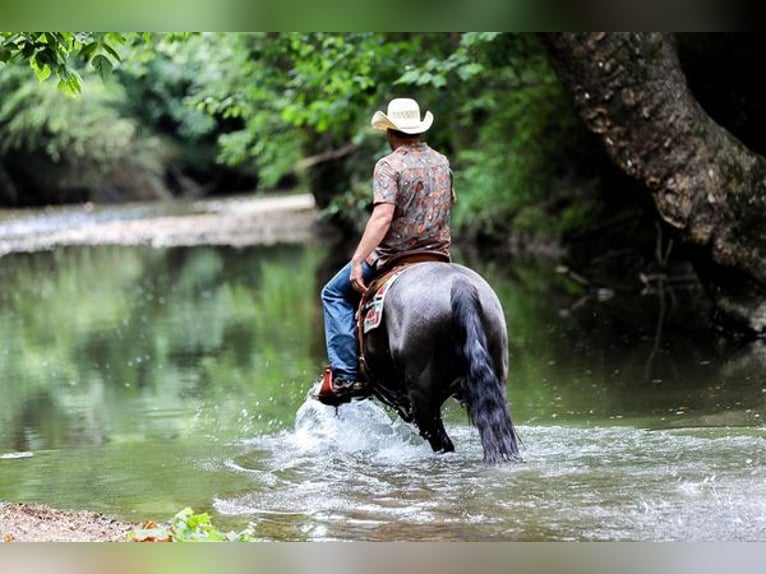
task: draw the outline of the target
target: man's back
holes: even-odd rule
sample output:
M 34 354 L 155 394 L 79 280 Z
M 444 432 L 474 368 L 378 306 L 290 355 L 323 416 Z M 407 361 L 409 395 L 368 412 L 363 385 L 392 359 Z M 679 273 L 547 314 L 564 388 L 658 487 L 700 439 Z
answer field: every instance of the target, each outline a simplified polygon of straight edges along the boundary
M 397 206 L 389 231 L 376 250 L 373 256 L 380 264 L 384 264 L 388 258 L 404 251 L 416 249 L 436 250 L 448 254 L 451 241 L 450 224 L 450 210 L 453 199 L 452 174 L 447 158 L 421 141 L 400 146 L 391 153 L 378 161 L 375 167 L 373 182 L 373 203 L 391 203 Z

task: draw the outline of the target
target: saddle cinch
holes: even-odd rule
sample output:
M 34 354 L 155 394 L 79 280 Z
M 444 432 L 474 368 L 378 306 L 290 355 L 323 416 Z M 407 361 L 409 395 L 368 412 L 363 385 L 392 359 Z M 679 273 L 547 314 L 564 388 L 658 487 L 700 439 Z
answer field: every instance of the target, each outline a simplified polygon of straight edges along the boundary
M 410 250 L 392 257 L 382 268 L 378 270 L 369 283 L 368 287 L 361 297 L 356 314 L 356 331 L 359 353 L 359 362 L 361 373 L 370 385 L 374 385 L 374 377 L 367 365 L 364 352 L 364 340 L 365 334 L 379 326 L 382 319 L 383 307 L 387 291 L 398 277 L 409 267 L 417 263 L 433 261 L 438 262 L 451 262 L 450 256 L 440 251 L 426 250 Z

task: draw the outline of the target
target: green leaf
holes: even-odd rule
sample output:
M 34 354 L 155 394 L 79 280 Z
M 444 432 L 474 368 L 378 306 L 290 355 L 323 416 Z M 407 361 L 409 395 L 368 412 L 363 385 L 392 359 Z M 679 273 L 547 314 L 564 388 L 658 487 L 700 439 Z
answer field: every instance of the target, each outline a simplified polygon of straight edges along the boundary
M 50 77 L 51 71 L 50 67 L 46 64 L 41 68 L 35 68 L 35 74 L 37 78 L 40 82 L 44 81 Z
M 87 61 L 91 59 L 96 52 L 98 46 L 98 42 L 90 42 L 82 47 L 79 52 L 80 57 Z
M 466 32 L 461 38 L 461 46 L 470 47 L 481 42 L 490 42 L 502 33 L 496 32 Z
M 126 40 L 125 36 L 121 33 L 117 32 L 108 32 L 105 36 L 105 40 L 112 43 L 125 44 Z
M 402 75 L 397 79 L 395 83 L 400 84 L 409 84 L 409 85 L 417 83 L 420 76 L 419 71 L 415 70 L 409 70 Z
M 446 86 L 447 85 L 447 81 L 444 75 L 440 74 L 435 74 L 432 79 L 432 84 L 437 88 L 441 88 Z
M 484 67 L 480 64 L 476 63 L 471 63 L 460 66 L 457 71 L 458 75 L 461 79 L 465 81 L 476 75 L 480 74 L 484 71 Z
M 57 86 L 58 89 L 72 96 L 76 96 L 80 94 L 82 90 L 81 85 L 79 78 L 75 75 L 70 73 L 69 75 L 61 78 L 58 83 Z
M 211 519 L 208 513 L 202 513 L 188 517 L 187 523 L 191 529 L 196 529 L 202 526 L 209 525 Z
M 121 62 L 122 60 L 120 55 L 113 47 L 108 44 L 104 43 L 103 46 L 104 50 L 112 56 L 116 61 Z
M 110 60 L 106 57 L 98 53 L 92 60 L 92 64 L 102 79 L 105 80 L 110 76 L 113 69 L 113 66 Z
M 32 68 L 38 81 L 42 82 L 49 78 L 51 74 L 51 68 L 46 64 L 40 66 L 38 62 L 34 58 L 29 62 Z

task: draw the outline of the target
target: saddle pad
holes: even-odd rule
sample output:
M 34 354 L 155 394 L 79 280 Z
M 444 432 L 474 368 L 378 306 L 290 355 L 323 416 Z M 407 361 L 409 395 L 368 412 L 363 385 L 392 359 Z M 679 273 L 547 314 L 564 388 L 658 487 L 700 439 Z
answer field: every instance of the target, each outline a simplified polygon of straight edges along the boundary
M 363 333 L 367 333 L 380 325 L 382 318 L 385 297 L 388 290 L 394 282 L 404 271 L 407 267 L 403 267 L 389 275 L 377 288 L 374 293 L 363 306 L 361 310 L 363 318 Z

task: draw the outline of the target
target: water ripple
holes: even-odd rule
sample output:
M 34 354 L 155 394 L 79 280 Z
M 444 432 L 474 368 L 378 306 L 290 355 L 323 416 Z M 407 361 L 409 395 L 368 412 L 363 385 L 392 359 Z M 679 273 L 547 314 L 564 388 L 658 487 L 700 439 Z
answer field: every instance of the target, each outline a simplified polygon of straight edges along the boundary
M 706 429 L 650 430 L 626 426 L 610 427 L 522 426 L 525 463 L 494 466 L 483 465 L 477 431 L 465 425 L 448 427 L 458 452 L 436 456 L 414 430 L 369 400 L 336 410 L 308 400 L 299 408 L 294 429 L 243 441 L 241 455 L 228 463 L 232 471 L 250 474 L 254 483 L 250 492 L 215 501 L 218 513 L 248 517 L 263 524 L 278 539 L 330 540 L 766 540 L 766 433 L 761 429 Z

